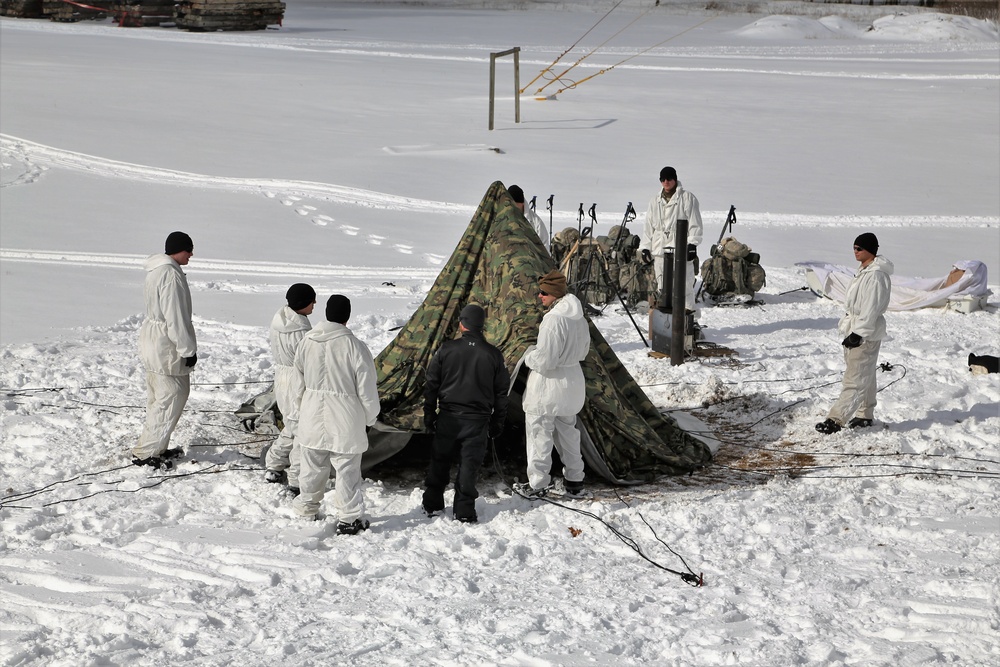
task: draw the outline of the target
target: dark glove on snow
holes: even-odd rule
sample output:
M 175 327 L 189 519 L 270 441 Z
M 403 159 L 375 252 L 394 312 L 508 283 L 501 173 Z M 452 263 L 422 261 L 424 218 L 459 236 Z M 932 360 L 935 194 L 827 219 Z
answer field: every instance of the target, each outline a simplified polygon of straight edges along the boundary
M 688 244 L 687 249 L 687 261 L 698 261 L 697 246 L 693 244 Z
M 423 420 L 424 428 L 427 433 L 434 434 L 436 431 L 436 421 L 437 415 L 433 413 L 425 413 Z
M 643 263 L 649 265 L 647 264 L 652 264 L 653 260 L 651 253 L 648 249 L 641 250 L 641 258 Z
M 504 422 L 491 422 L 489 426 L 488 433 L 489 438 L 494 439 L 499 438 L 502 434 L 504 430 Z
M 855 333 L 852 333 L 844 339 L 842 343 L 845 348 L 852 349 L 859 347 L 862 343 L 862 338 Z
M 197 356 L 196 354 L 189 357 L 184 358 L 185 366 L 190 368 L 194 367 L 197 361 Z

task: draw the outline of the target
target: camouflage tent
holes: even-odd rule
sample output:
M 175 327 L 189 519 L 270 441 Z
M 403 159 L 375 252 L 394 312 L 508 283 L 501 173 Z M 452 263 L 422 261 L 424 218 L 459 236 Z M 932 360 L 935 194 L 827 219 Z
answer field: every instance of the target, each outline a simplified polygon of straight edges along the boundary
M 460 310 L 468 303 L 480 304 L 488 313 L 484 336 L 501 350 L 512 373 L 527 348 L 535 342 L 543 311 L 537 298 L 537 278 L 556 267 L 553 261 L 501 182 L 492 183 L 459 243 L 422 304 L 394 340 L 376 358 L 381 405 L 380 430 L 410 433 L 422 430 L 424 372 L 434 352 L 445 341 L 457 336 Z M 647 481 L 660 475 L 686 473 L 710 461 L 710 451 L 703 443 L 681 430 L 671 418 L 661 415 L 630 376 L 598 330 L 590 323 L 592 349 L 583 366 L 587 384 L 587 403 L 579 417 L 585 461 L 591 471 L 613 482 Z M 512 416 L 520 410 L 516 384 L 512 399 Z

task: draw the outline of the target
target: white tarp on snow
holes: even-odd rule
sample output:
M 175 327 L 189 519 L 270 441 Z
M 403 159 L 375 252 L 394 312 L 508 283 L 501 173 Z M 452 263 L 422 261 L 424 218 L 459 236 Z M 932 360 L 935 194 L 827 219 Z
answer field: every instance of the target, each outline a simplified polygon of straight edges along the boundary
M 927 279 L 893 276 L 889 307 L 890 311 L 912 310 L 922 308 L 947 306 L 949 300 L 968 296 L 977 297 L 992 294 L 987 287 L 987 266 L 978 260 L 962 260 L 955 263 L 951 272 L 944 277 Z M 845 266 L 821 262 L 810 262 L 795 264 L 805 268 L 809 287 L 817 294 L 841 302 L 845 301 L 849 284 L 856 274 L 853 270 Z

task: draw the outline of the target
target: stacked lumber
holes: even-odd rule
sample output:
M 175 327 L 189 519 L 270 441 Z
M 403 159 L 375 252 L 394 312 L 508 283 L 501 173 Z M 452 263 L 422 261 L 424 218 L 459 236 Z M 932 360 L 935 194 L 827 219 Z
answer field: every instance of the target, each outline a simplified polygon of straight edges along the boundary
M 0 15 L 21 18 L 43 18 L 43 4 L 42 0 L 0 0 Z
M 111 0 L 43 0 L 43 14 L 53 21 L 66 22 L 74 22 L 82 20 L 101 20 L 108 16 L 108 10 Z
M 269 0 L 184 0 L 177 4 L 174 16 L 177 27 L 193 31 L 238 30 L 264 30 L 269 25 L 281 25 L 285 6 L 284 2 Z
M 163 23 L 173 23 L 173 17 L 176 0 L 113 0 L 110 7 L 114 14 L 119 25 L 125 27 L 159 26 Z

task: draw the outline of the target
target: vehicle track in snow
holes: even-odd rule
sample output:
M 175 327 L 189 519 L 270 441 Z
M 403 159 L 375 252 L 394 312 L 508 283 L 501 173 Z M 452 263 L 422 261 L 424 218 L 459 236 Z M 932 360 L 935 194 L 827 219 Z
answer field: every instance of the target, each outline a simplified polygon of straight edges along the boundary
M 244 275 L 261 276 L 289 276 L 316 279 L 321 278 L 371 282 L 392 281 L 433 280 L 439 273 L 439 268 L 399 267 L 369 267 L 337 265 L 299 264 L 259 261 L 211 259 L 198 256 L 196 269 L 198 274 Z M 0 259 L 7 261 L 68 265 L 100 268 L 141 269 L 147 257 L 142 255 L 53 251 L 49 250 L 30 250 L 0 249 Z

